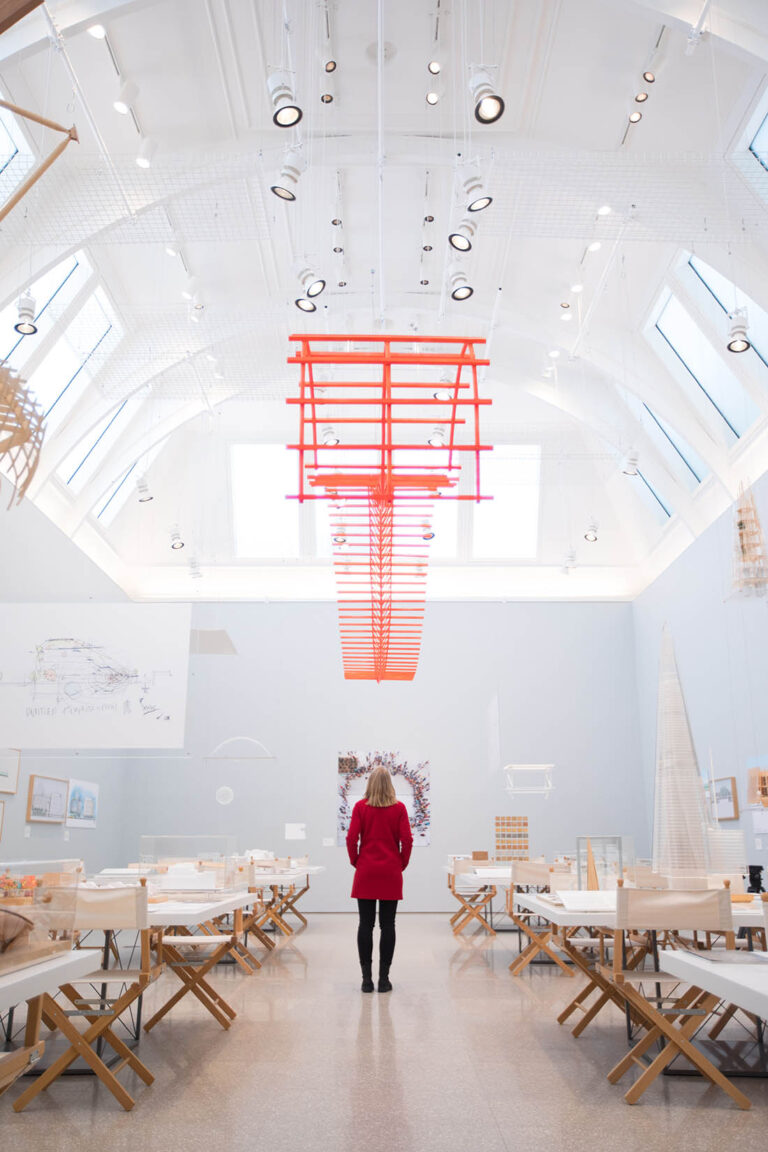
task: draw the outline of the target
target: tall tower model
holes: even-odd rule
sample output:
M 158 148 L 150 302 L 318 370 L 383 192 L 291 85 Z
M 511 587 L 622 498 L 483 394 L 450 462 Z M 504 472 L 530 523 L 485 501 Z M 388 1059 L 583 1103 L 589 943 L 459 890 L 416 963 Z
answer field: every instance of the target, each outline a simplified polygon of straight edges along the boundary
M 673 880 L 676 887 L 683 878 L 701 878 L 709 872 L 708 821 L 703 784 L 699 771 L 669 628 L 665 625 L 662 633 L 659 681 L 653 844 L 653 871 Z
M 762 528 L 751 487 L 746 490 L 740 486 L 735 518 L 734 559 L 733 587 L 735 592 L 744 596 L 764 596 L 768 587 L 768 566 Z

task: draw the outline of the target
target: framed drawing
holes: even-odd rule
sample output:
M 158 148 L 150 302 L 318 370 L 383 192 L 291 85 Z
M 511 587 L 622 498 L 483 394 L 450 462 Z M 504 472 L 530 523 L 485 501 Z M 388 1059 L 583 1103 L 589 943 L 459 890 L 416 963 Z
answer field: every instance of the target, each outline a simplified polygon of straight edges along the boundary
M 739 818 L 739 810 L 737 790 L 737 785 L 735 777 L 727 777 L 714 780 L 715 813 L 719 821 L 735 820 Z
M 21 752 L 16 749 L 5 749 L 0 752 L 0 793 L 6 793 L 15 794 L 17 790 Z
M 69 786 L 66 820 L 66 827 L 95 828 L 98 814 L 99 794 L 99 784 L 80 780 L 70 779 Z
M 31 774 L 29 782 L 28 798 L 26 818 L 27 822 L 63 823 L 66 817 L 69 786 L 69 780 Z

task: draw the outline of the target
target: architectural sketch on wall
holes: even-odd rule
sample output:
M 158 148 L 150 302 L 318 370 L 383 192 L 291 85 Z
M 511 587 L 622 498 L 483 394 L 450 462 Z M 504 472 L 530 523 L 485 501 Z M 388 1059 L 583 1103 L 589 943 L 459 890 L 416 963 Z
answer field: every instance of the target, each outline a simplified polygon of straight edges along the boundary
M 93 782 L 71 779 L 69 783 L 66 826 L 72 828 L 95 828 L 98 814 L 99 794 L 99 785 Z
M 17 790 L 21 756 L 20 749 L 4 749 L 0 754 L 0 793 L 15 794 Z
M 0 625 L 5 639 L 0 664 L 0 723 L 9 743 L 35 748 L 174 748 L 183 746 L 189 650 L 190 609 L 188 605 L 68 604 L 39 605 L 23 604 L 0 607 Z
M 653 871 L 680 883 L 714 874 L 736 874 L 746 870 L 746 845 L 744 835 L 740 830 L 725 830 L 718 827 L 707 802 L 704 782 L 700 773 L 675 657 L 670 629 L 665 625 L 662 634 L 659 678 L 653 844 Z
M 32 774 L 29 779 L 26 819 L 28 822 L 51 823 L 63 823 L 66 817 L 69 780 Z
M 751 487 L 745 489 L 740 486 L 735 515 L 734 558 L 733 588 L 736 593 L 745 596 L 764 596 L 768 587 L 768 565 L 762 528 Z
M 388 770 L 393 779 L 398 800 L 404 803 L 408 812 L 414 839 L 414 846 L 427 846 L 430 842 L 431 817 L 430 804 L 430 770 L 428 761 L 418 762 L 414 758 L 408 759 L 400 752 L 375 751 L 370 753 L 356 752 L 339 753 L 338 763 L 337 846 L 344 847 L 354 805 L 363 796 L 369 775 L 375 767 L 382 765 Z

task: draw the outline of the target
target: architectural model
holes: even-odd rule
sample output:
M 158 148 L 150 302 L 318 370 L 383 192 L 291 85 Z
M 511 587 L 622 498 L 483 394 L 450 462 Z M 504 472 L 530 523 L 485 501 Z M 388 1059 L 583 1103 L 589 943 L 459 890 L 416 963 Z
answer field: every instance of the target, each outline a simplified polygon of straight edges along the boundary
M 765 544 L 760 520 L 751 488 L 745 489 L 741 485 L 737 503 L 735 523 L 733 588 L 735 592 L 744 595 L 764 596 L 768 587 L 768 565 L 766 561 Z

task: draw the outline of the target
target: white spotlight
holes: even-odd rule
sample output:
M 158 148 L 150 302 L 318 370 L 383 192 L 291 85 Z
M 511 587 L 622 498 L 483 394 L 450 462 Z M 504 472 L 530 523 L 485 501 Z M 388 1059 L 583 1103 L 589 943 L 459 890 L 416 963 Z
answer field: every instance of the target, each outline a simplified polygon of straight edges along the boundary
M 466 178 L 463 184 L 463 191 L 467 206 L 467 211 L 474 213 L 481 211 L 489 206 L 492 202 L 492 197 L 487 194 L 482 185 L 479 175 L 476 171 L 472 171 Z
M 157 143 L 151 138 L 147 137 L 142 140 L 139 151 L 136 157 L 136 163 L 141 169 L 149 169 L 157 149 Z
M 463 252 L 469 251 L 472 247 L 472 241 L 475 235 L 476 229 L 476 222 L 466 217 L 456 230 L 449 235 L 448 239 L 452 247 L 458 251 Z
M 748 350 L 751 346 L 747 333 L 748 326 L 747 321 L 747 314 L 745 309 L 738 309 L 729 315 L 729 319 L 731 323 L 728 341 L 727 342 L 727 349 L 733 353 L 742 353 Z
M 584 534 L 584 539 L 588 542 L 592 543 L 597 541 L 598 537 L 598 524 L 593 518 L 589 523 L 587 529 Z
M 101 40 L 105 39 L 107 34 L 106 29 L 102 24 L 97 23 L 88 27 L 87 31 L 94 39 Z
M 138 96 L 139 90 L 137 85 L 132 80 L 127 80 L 122 83 L 117 97 L 113 102 L 113 107 L 115 111 L 123 115 L 129 114 L 132 106 Z
M 295 305 L 304 312 L 311 313 L 316 311 L 316 306 L 311 299 L 300 297 L 295 300 Z
M 276 71 L 268 78 L 268 88 L 274 109 L 273 122 L 277 127 L 286 128 L 295 126 L 302 118 L 303 113 L 301 108 L 295 103 L 291 81 L 288 73 L 281 71 Z
M 185 545 L 183 540 L 182 540 L 178 529 L 174 529 L 171 533 L 171 543 L 170 545 L 172 550 L 179 550 L 183 549 Z
M 467 299 L 473 295 L 473 288 L 469 285 L 467 277 L 465 272 L 457 269 L 449 274 L 449 285 L 451 292 L 451 298 L 456 301 L 462 301 Z
M 322 441 L 325 447 L 334 447 L 340 443 L 340 439 L 332 426 L 325 426 L 322 431 Z
M 473 100 L 475 118 L 482 124 L 490 124 L 496 122 L 503 114 L 505 107 L 504 100 L 495 92 L 489 76 L 485 71 L 478 71 L 471 79 L 469 85 Z
M 142 475 L 137 478 L 136 484 L 138 495 L 138 502 L 143 503 L 151 502 L 153 500 L 153 496 L 150 492 L 146 476 Z
M 271 186 L 271 191 L 279 198 L 291 202 L 296 200 L 296 190 L 300 176 L 306 170 L 306 160 L 301 149 L 293 148 L 287 151 L 276 183 Z
M 35 323 L 35 299 L 28 293 L 26 293 L 19 298 L 17 305 L 18 318 L 13 330 L 23 336 L 36 334 L 38 329 Z
M 433 447 L 437 448 L 441 448 L 445 447 L 445 429 L 440 426 L 436 426 L 428 439 L 428 444 Z
M 632 477 L 638 476 L 639 458 L 637 450 L 630 449 L 627 453 L 623 462 L 622 469 L 622 474 Z
M 306 296 L 311 299 L 321 294 L 326 286 L 326 282 L 323 278 L 318 278 L 313 270 L 304 263 L 297 268 L 297 276 Z

